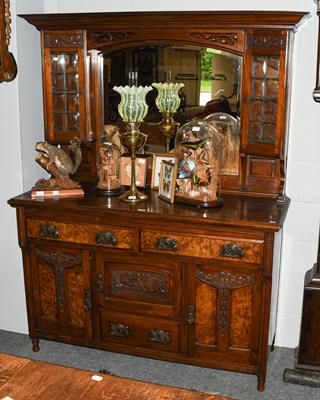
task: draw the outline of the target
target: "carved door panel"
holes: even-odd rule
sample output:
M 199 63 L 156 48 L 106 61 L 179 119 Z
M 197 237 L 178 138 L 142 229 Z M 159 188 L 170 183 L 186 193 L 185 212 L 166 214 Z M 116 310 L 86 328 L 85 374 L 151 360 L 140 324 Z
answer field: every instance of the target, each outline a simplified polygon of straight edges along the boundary
M 177 317 L 181 315 L 182 269 L 180 263 L 166 259 L 160 255 L 156 260 L 154 257 L 125 256 L 122 254 L 97 253 L 97 263 L 96 284 L 95 291 L 97 295 L 99 305 L 109 309 L 123 312 L 127 312 L 133 309 L 135 314 L 150 315 L 160 317 Z
M 90 339 L 92 330 L 91 314 L 92 306 L 89 274 L 89 253 L 85 251 L 72 250 L 67 248 L 48 246 L 32 247 L 31 253 L 32 269 L 32 277 L 34 288 L 34 307 L 36 319 L 36 328 L 41 332 L 47 332 L 49 335 Z
M 92 135 L 90 119 L 89 104 L 88 62 L 86 48 L 86 36 L 84 31 L 76 30 L 78 31 L 42 31 L 42 38 L 44 58 L 43 70 L 44 84 L 45 122 L 47 140 L 52 143 L 67 143 L 74 138 L 78 138 L 84 141 L 89 141 L 93 139 Z
M 257 360 L 261 299 L 260 301 L 260 272 L 256 271 L 249 267 L 237 268 L 229 268 L 212 265 L 199 265 L 192 266 L 188 286 L 189 298 L 187 309 L 188 336 L 190 356 L 197 358 L 198 357 L 226 362 L 236 360 L 244 365 L 256 364 Z
M 252 33 L 247 35 L 247 48 L 245 60 L 244 81 L 243 126 L 242 150 L 247 153 L 255 155 L 270 156 L 279 156 L 282 150 L 281 146 L 284 135 L 285 115 L 285 72 L 286 50 L 288 39 L 285 32 L 280 31 L 275 33 L 266 32 Z

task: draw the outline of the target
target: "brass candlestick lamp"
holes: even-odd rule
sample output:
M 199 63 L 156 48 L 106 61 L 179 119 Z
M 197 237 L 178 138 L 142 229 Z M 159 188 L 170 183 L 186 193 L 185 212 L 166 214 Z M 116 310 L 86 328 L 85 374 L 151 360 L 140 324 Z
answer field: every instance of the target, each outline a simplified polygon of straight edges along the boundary
M 148 106 L 146 102 L 146 94 L 153 89 L 149 86 L 137 86 L 137 72 L 133 72 L 129 74 L 129 86 L 121 87 L 123 86 L 112 88 L 121 95 L 121 101 L 118 107 L 119 113 L 127 127 L 126 131 L 120 135 L 120 140 L 123 146 L 127 148 L 131 156 L 131 185 L 129 190 L 119 197 L 120 200 L 131 203 L 135 203 L 147 200 L 148 196 L 138 190 L 136 184 L 136 153 L 145 143 L 148 136 L 139 131 L 139 126 L 145 117 L 148 111 Z
M 174 114 L 180 106 L 180 98 L 178 93 L 181 88 L 185 86 L 183 83 L 171 83 L 171 71 L 167 71 L 165 74 L 165 83 L 152 83 L 152 86 L 158 90 L 158 94 L 155 102 L 157 107 L 161 113 L 163 117 L 159 124 L 160 131 L 166 138 L 166 147 L 168 153 L 169 151 L 170 139 L 174 136 L 180 124 L 173 119 Z

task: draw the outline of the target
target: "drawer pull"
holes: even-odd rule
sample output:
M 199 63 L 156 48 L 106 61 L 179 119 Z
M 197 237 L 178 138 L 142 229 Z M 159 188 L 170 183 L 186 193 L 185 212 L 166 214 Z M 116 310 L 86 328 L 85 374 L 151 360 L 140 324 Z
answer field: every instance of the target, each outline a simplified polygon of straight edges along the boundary
M 243 258 L 244 256 L 244 248 L 241 246 L 237 244 L 233 243 L 229 243 L 221 246 L 220 255 L 224 257 L 235 258 Z
M 111 322 L 109 322 L 109 334 L 114 336 L 127 337 L 130 335 L 130 331 L 128 326 L 122 324 Z
M 59 232 L 58 228 L 52 225 L 42 224 L 41 223 L 39 231 L 40 233 L 40 237 L 45 238 L 58 238 L 59 236 Z
M 149 339 L 151 342 L 155 342 L 167 344 L 171 342 L 170 332 L 157 329 L 150 329 L 149 332 Z
M 195 306 L 193 305 L 188 305 L 187 310 L 187 321 L 189 325 L 191 325 L 195 323 Z
M 96 235 L 96 243 L 99 244 L 106 244 L 114 246 L 118 245 L 117 244 L 117 237 L 114 233 L 110 232 L 106 232 L 104 231 L 102 232 L 97 232 Z
M 178 248 L 177 241 L 174 239 L 167 237 L 161 237 L 156 239 L 155 247 L 159 250 L 177 250 Z

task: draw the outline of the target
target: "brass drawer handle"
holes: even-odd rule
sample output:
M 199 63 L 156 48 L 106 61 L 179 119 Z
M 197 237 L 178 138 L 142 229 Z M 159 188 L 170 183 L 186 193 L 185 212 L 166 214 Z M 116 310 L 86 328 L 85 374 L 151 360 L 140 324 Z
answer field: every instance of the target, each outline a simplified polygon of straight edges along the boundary
M 153 342 L 164 343 L 162 344 L 167 344 L 171 342 L 171 338 L 170 333 L 169 331 L 165 331 L 157 329 L 150 329 L 149 332 L 149 341 Z
M 39 234 L 41 238 L 58 238 L 59 236 L 59 232 L 58 228 L 52 225 L 42 224 L 40 225 Z
M 130 335 L 130 330 L 128 326 L 119 323 L 109 322 L 109 334 L 114 336 L 127 337 Z
M 168 237 L 159 237 L 161 238 L 157 238 L 155 245 L 156 249 L 161 250 L 169 250 L 173 251 L 178 250 L 178 245 L 176 240 Z
M 96 243 L 99 244 L 106 244 L 114 246 L 118 245 L 117 244 L 117 237 L 114 233 L 110 232 L 102 231 L 104 232 L 97 232 L 96 235 Z
M 244 253 L 244 248 L 241 246 L 235 243 L 229 243 L 221 246 L 220 253 L 220 255 L 224 257 L 235 258 L 243 258 L 245 254 Z

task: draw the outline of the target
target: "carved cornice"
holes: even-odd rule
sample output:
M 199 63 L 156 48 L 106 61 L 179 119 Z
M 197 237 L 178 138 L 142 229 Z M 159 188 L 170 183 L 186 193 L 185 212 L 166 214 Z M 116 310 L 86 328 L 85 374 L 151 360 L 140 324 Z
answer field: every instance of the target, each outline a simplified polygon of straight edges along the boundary
M 254 274 L 238 275 L 234 275 L 224 271 L 214 274 L 207 273 L 201 270 L 197 270 L 197 278 L 201 281 L 214 287 L 220 289 L 233 289 L 242 287 L 250 285 L 254 282 Z
M 113 293 L 121 291 L 126 291 L 139 293 L 144 295 L 161 297 L 162 298 L 168 298 L 168 284 L 167 277 L 163 275 L 157 273 L 149 272 L 129 271 L 123 270 L 115 270 L 111 272 L 112 290 Z
M 276 35 L 278 36 L 272 35 L 265 36 L 257 35 L 248 35 L 247 41 L 247 45 L 248 49 L 258 50 L 262 49 L 265 50 L 269 49 L 284 50 L 286 49 L 286 37 L 284 36 Z
M 67 33 L 45 33 L 44 36 L 44 46 L 48 48 L 55 47 L 72 47 L 79 48 L 83 47 L 83 34 L 81 33 L 65 34 Z

